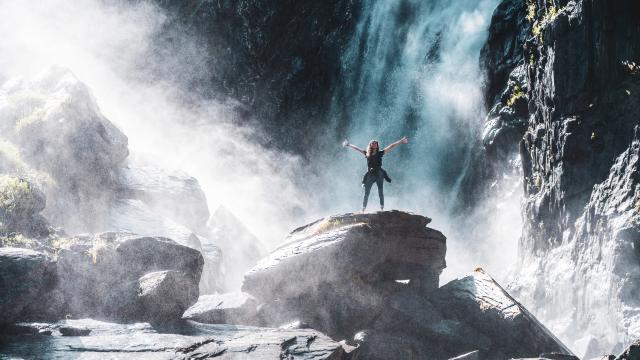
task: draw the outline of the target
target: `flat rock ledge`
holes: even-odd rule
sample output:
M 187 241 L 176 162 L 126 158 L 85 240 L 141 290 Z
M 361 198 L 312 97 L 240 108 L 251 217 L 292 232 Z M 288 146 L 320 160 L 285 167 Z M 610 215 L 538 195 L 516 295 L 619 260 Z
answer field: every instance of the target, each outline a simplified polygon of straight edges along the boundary
M 146 323 L 126 324 L 116 324 L 87 319 L 62 321 L 57 323 L 20 323 L 13 326 L 13 334 L 5 334 L 0 341 L 0 358 L 40 358 L 44 348 L 49 358 L 118 359 L 241 359 L 266 360 L 280 359 L 313 360 L 329 359 L 334 360 L 348 360 L 347 352 L 351 349 L 314 330 L 308 329 L 297 329 L 293 330 L 226 325 L 208 325 L 191 322 L 169 328 L 155 328 Z M 64 336 L 68 328 L 86 330 L 79 336 Z

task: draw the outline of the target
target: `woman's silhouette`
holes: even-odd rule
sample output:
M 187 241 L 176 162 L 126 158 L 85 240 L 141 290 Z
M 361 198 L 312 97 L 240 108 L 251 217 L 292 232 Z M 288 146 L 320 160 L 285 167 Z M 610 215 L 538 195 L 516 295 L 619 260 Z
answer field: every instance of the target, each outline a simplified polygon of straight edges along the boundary
M 379 150 L 379 144 L 377 140 L 371 140 L 369 143 L 366 151 L 352 144 L 345 140 L 342 145 L 345 147 L 349 147 L 364 155 L 367 160 L 367 167 L 368 169 L 363 178 L 362 182 L 365 190 L 362 208 L 362 213 L 366 209 L 371 188 L 374 183 L 377 184 L 381 210 L 384 210 L 384 201 L 383 188 L 384 180 L 391 181 L 386 172 L 382 167 L 382 158 L 384 154 L 399 144 L 408 144 L 408 139 L 406 136 L 401 139 L 389 145 L 382 150 Z

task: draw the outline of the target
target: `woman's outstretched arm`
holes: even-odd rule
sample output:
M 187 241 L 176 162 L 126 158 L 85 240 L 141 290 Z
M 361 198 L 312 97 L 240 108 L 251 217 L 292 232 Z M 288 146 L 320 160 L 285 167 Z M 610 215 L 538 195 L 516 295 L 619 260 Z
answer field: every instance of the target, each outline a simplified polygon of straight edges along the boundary
M 349 143 L 348 140 L 345 140 L 342 144 L 343 147 L 349 147 L 353 149 L 362 154 L 366 155 L 366 151 L 360 148 L 355 145 Z
M 384 148 L 384 152 L 386 153 L 387 152 L 396 146 L 402 143 L 402 144 L 406 144 L 408 143 L 408 139 L 405 135 L 403 138 L 391 144 Z

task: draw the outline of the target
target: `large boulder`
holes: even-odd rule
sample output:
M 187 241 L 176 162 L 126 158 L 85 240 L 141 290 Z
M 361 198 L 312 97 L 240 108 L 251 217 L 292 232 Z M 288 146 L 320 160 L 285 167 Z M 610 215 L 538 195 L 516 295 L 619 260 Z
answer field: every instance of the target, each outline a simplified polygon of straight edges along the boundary
M 198 296 L 197 287 L 203 266 L 203 257 L 198 251 L 176 243 L 170 239 L 135 235 L 123 233 L 105 233 L 69 240 L 69 244 L 58 252 L 58 267 L 59 289 L 67 301 L 61 312 L 75 316 L 94 316 L 125 320 L 142 320 L 153 321 L 171 319 L 178 320 L 181 316 L 179 309 L 184 310 L 197 301 Z
M 534 317 L 488 275 L 479 269 L 468 276 L 451 282 L 425 297 L 413 289 L 407 288 L 396 292 L 388 297 L 382 312 L 368 329 L 358 334 L 354 341 L 360 345 L 353 355 L 353 360 L 362 359 L 373 360 L 395 358 L 444 359 L 457 358 L 486 360 L 530 357 L 556 359 L 577 359 L 570 351 Z
M 22 309 L 35 302 L 48 302 L 47 298 L 41 296 L 55 285 L 56 265 L 50 257 L 42 253 L 27 249 L 13 248 L 0 248 L 0 325 L 4 325 L 15 321 L 30 314 L 22 314 Z
M 298 319 L 332 336 L 341 337 L 352 337 L 355 331 L 367 327 L 380 312 L 387 294 L 402 285 L 395 280 L 409 280 L 409 285 L 425 295 L 437 290 L 439 274 L 445 266 L 445 238 L 440 232 L 426 227 L 430 220 L 425 217 L 397 211 L 368 214 L 347 214 L 325 218 L 293 231 L 285 241 L 285 245 L 275 250 L 245 275 L 243 290 L 265 303 L 262 318 L 281 321 Z
M 477 269 L 473 273 L 461 279 L 454 280 L 439 289 L 429 300 L 442 316 L 467 324 L 482 334 L 485 338 L 490 339 L 489 343 L 484 342 L 473 344 L 477 339 L 471 340 L 472 346 L 466 346 L 470 350 L 481 349 L 487 358 L 510 357 L 531 357 L 538 356 L 543 353 L 555 353 L 573 356 L 572 352 L 527 310 L 501 287 L 498 283 L 481 269 Z

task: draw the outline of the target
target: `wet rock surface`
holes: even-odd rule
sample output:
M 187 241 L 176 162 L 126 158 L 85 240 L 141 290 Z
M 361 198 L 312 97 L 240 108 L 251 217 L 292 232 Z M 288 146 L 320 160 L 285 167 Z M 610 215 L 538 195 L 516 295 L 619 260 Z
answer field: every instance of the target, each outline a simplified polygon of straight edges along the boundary
M 35 329 L 30 333 L 36 333 L 44 329 L 51 331 L 51 336 L 34 335 L 4 336 L 0 340 L 0 356 L 5 357 L 36 358 L 44 353 L 51 358 L 62 358 L 102 359 L 106 358 L 129 359 L 200 359 L 208 358 L 231 359 L 328 359 L 335 360 L 348 359 L 341 345 L 316 331 L 307 329 L 290 330 L 223 325 L 206 325 L 191 322 L 168 328 L 154 327 L 144 323 L 130 324 L 115 324 L 86 319 L 87 320 L 71 320 L 50 324 L 45 323 L 19 324 L 25 329 L 30 328 Z M 89 329 L 90 333 L 84 336 L 62 336 L 61 329 L 67 327 Z
M 47 298 L 42 296 L 54 286 L 56 270 L 54 261 L 49 256 L 32 250 L 16 248 L 5 248 L 0 248 L 0 325 L 8 324 L 20 319 L 23 309 L 34 302 L 47 302 Z
M 559 1 L 523 1 L 503 0 L 494 14 L 488 39 L 482 53 L 481 64 L 489 77 L 485 97 L 492 108 L 485 127 L 485 151 L 498 154 L 518 152 L 521 160 L 525 197 L 523 208 L 524 230 L 520 245 L 520 266 L 512 291 L 562 337 L 578 348 L 578 356 L 587 358 L 621 349 L 624 345 L 621 339 L 637 338 L 638 309 L 637 296 L 639 266 L 637 253 L 628 249 L 638 236 L 638 230 L 631 210 L 636 192 L 632 181 L 622 180 L 636 177 L 634 128 L 638 125 L 640 82 L 638 67 L 640 47 L 636 41 L 628 41 L 638 35 L 640 24 L 635 16 L 640 10 L 638 2 L 626 0 L 615 2 L 583 0 Z M 584 337 L 577 337 L 576 328 L 583 329 Z

